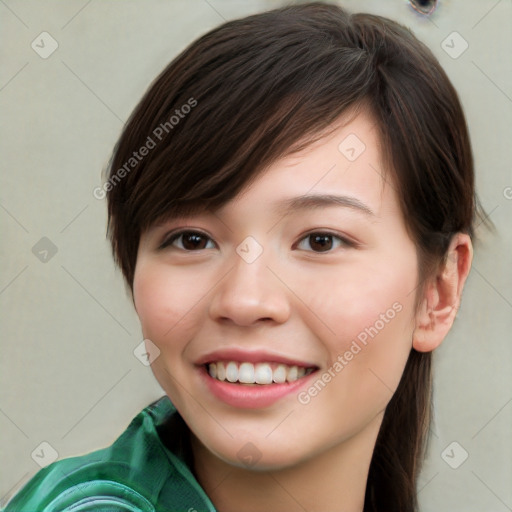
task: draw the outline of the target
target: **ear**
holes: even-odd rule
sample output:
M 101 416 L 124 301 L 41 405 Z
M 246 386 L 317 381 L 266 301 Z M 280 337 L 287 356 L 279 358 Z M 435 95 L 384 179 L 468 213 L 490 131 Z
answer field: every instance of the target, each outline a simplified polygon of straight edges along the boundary
M 456 233 L 450 243 L 445 264 L 434 278 L 426 286 L 420 309 L 416 315 L 416 322 L 413 337 L 413 348 L 420 352 L 430 352 L 439 346 L 452 326 L 461 302 L 462 291 L 472 263 L 473 251 L 471 240 L 468 234 Z

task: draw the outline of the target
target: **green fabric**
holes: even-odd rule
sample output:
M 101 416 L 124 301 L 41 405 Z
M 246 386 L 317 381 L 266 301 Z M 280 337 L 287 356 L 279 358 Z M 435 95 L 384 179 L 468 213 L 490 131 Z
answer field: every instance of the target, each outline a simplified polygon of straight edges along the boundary
M 183 460 L 169 450 L 160 437 L 157 430 L 173 415 L 178 414 L 169 399 L 165 396 L 142 411 L 134 418 L 126 430 L 110 447 L 81 456 L 57 461 L 37 473 L 10 501 L 2 511 L 6 512 L 181 512 L 215 512 L 215 508 Z

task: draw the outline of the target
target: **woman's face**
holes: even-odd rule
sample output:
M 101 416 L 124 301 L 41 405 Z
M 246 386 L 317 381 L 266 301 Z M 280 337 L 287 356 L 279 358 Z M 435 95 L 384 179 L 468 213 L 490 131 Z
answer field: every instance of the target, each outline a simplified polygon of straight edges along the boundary
M 408 235 L 392 183 L 382 170 L 376 129 L 368 115 L 361 113 L 354 120 L 301 152 L 279 160 L 233 200 L 214 213 L 174 219 L 148 230 L 141 238 L 134 280 L 134 300 L 145 338 L 161 351 L 152 364 L 154 374 L 198 440 L 213 454 L 232 465 L 274 469 L 293 466 L 352 440 L 369 436 L 374 440 L 384 409 L 397 386 L 411 348 L 414 325 L 414 299 L 418 280 L 416 247 Z

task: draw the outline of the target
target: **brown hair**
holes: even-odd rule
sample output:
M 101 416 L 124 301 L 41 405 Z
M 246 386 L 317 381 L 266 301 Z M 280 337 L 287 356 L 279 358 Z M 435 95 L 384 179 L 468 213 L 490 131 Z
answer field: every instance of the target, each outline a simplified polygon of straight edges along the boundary
M 113 152 L 106 187 L 108 202 L 108 230 L 116 263 L 120 266 L 128 286 L 132 286 L 140 235 L 156 220 L 186 212 L 220 208 L 280 157 L 306 146 L 350 110 L 368 108 L 377 124 L 381 143 L 383 173 L 389 174 L 397 191 L 407 228 L 417 247 L 420 282 L 417 291 L 417 306 L 426 279 L 442 264 L 453 233 L 464 232 L 473 237 L 473 223 L 480 208 L 474 190 L 473 160 L 466 122 L 457 93 L 431 51 L 406 28 L 384 17 L 362 13 L 350 14 L 336 5 L 313 3 L 278 9 L 225 23 L 192 43 L 162 71 L 135 109 Z M 431 395 L 431 354 L 412 350 L 399 385 L 386 410 L 370 466 L 364 511 L 409 512 L 417 509 L 416 484 L 430 421 Z

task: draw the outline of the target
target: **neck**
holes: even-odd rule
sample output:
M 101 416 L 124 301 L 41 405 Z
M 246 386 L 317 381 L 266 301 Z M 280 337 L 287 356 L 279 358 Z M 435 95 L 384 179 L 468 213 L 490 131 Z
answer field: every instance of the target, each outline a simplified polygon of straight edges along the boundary
M 231 465 L 212 454 L 194 435 L 191 439 L 195 473 L 197 479 L 219 512 L 261 512 L 261 510 L 271 510 L 275 512 L 326 512 L 363 512 L 366 485 L 370 463 L 383 414 L 380 414 L 362 431 L 341 443 L 292 466 L 269 471 L 256 471 Z

